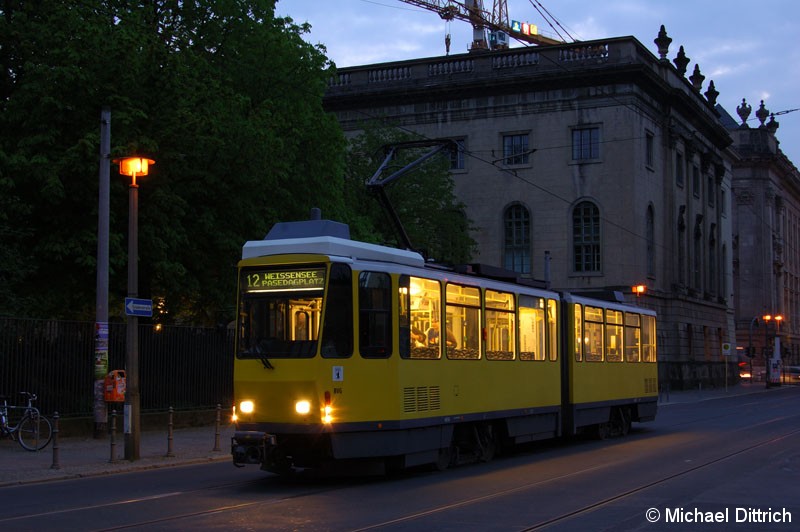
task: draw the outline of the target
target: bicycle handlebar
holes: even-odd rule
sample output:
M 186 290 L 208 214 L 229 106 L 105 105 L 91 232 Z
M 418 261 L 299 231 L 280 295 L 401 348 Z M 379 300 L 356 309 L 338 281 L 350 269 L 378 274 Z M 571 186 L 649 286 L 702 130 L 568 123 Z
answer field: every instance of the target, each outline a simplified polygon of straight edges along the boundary
M 22 391 L 18 393 L 21 395 L 26 396 L 27 396 L 29 404 L 37 399 L 37 395 L 33 393 L 29 392 Z

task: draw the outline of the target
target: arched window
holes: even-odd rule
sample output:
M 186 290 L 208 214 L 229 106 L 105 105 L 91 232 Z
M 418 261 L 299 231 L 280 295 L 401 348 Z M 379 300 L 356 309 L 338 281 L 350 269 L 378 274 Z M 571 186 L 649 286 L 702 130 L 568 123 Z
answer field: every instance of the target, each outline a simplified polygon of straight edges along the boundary
M 647 209 L 646 218 L 646 254 L 647 272 L 648 276 L 655 277 L 655 241 L 654 218 L 654 210 L 652 205 L 649 205 Z
M 598 208 L 593 202 L 585 201 L 575 206 L 573 213 L 573 236 L 574 272 L 600 272 L 601 268 L 600 235 L 600 217 Z
M 505 268 L 520 273 L 527 274 L 531 272 L 530 227 L 530 215 L 528 209 L 519 204 L 508 206 L 504 214 L 504 240 L 503 259 Z

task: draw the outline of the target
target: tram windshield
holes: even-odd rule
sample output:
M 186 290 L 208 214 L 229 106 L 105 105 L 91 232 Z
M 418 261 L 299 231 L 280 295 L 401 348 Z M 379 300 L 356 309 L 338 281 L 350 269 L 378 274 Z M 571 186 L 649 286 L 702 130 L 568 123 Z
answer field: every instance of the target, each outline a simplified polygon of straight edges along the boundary
M 306 358 L 315 356 L 320 327 L 323 295 L 325 284 L 325 268 L 321 266 L 297 268 L 272 268 L 242 269 L 240 281 L 240 301 L 238 323 L 238 358 L 256 358 L 264 360 L 271 358 Z

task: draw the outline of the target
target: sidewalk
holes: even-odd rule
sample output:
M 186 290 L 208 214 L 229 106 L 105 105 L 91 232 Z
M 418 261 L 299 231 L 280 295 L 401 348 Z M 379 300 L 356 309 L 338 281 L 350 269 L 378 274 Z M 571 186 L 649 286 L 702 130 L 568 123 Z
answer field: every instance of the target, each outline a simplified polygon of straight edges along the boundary
M 659 396 L 658 406 L 665 406 L 671 404 L 690 403 L 722 398 L 731 396 L 753 394 L 780 389 L 780 387 L 767 388 L 765 382 L 743 382 L 725 387 L 702 388 L 702 387 L 685 390 L 669 391 L 662 390 Z
M 172 447 L 174 456 L 166 457 L 169 447 L 168 430 L 143 431 L 140 440 L 140 459 L 132 462 L 124 459 L 124 434 L 117 434 L 115 448 L 117 460 L 111 462 L 110 438 L 96 439 L 84 437 L 59 438 L 58 459 L 58 468 L 53 468 L 55 455 L 52 444 L 38 452 L 25 451 L 16 441 L 0 440 L 0 487 L 17 484 L 83 477 L 207 462 L 224 461 L 231 462 L 230 443 L 234 430 L 231 425 L 221 425 L 219 431 L 219 451 L 214 450 L 217 437 L 215 425 L 208 426 L 174 429 Z M 698 389 L 662 393 L 659 399 L 659 407 L 665 407 L 671 404 L 690 403 L 738 395 L 759 393 L 780 388 L 767 389 L 763 382 L 749 383 L 744 382 L 724 388 Z
M 172 456 L 166 456 L 169 448 L 168 430 L 142 431 L 140 438 L 140 459 L 135 461 L 124 460 L 124 434 L 117 434 L 115 449 L 116 460 L 111 463 L 111 449 L 110 438 L 96 439 L 85 437 L 59 438 L 57 468 L 53 468 L 55 457 L 53 444 L 38 452 L 27 451 L 16 442 L 9 439 L 0 440 L 0 487 L 16 484 L 75 478 L 215 461 L 231 461 L 230 444 L 234 429 L 231 425 L 219 426 L 219 451 L 214 450 L 217 437 L 215 425 L 200 427 L 182 428 L 173 430 Z

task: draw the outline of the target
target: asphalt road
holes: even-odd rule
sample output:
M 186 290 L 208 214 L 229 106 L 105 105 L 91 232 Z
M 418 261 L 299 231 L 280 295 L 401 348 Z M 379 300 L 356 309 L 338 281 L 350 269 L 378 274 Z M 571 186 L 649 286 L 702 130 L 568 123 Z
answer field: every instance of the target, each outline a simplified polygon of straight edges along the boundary
M 443 472 L 416 471 L 393 477 L 355 478 L 325 478 L 305 473 L 286 480 L 253 468 L 235 469 L 230 463 L 218 462 L 0 488 L 0 500 L 4 501 L 0 527 L 9 530 L 301 530 L 349 531 L 360 530 L 512 531 L 531 530 L 795 530 L 800 519 L 800 408 L 800 387 L 785 387 L 764 393 L 663 405 L 655 422 L 636 426 L 628 437 L 602 441 L 587 440 L 541 443 L 492 462 L 456 468 Z

